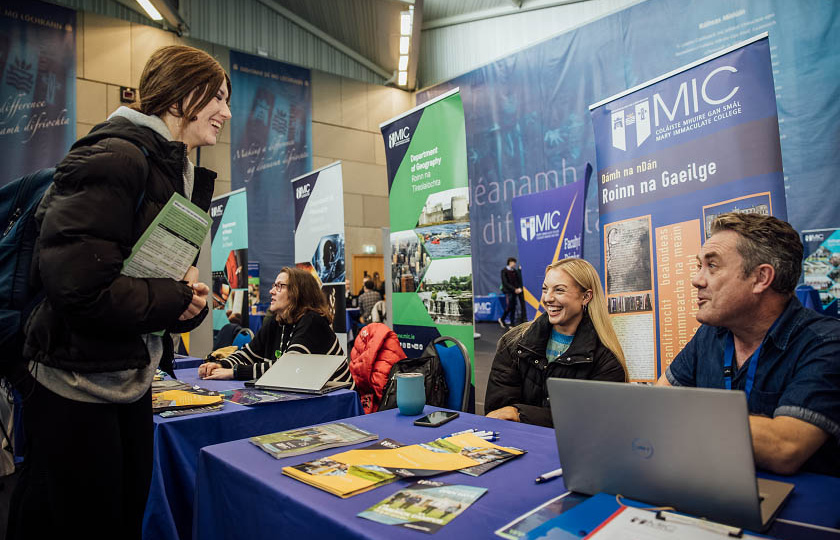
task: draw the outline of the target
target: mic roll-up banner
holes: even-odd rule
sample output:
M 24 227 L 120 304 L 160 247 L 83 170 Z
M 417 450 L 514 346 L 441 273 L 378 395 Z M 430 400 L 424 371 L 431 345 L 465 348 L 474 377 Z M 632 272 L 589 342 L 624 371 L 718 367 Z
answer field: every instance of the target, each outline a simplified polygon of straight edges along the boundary
M 244 327 L 248 327 L 249 300 L 248 287 L 248 217 L 246 191 L 244 188 L 213 198 L 209 212 L 212 219 L 211 232 L 211 263 L 213 284 L 212 288 L 213 298 L 213 329 L 217 331 L 229 322 L 236 322 Z
M 69 149 L 76 137 L 76 13 L 72 10 L 36 1 L 4 0 L 0 15 L 0 153 L 3 157 L 3 169 L 0 175 L 0 188 L 12 180 L 45 167 L 54 167 Z
M 516 197 L 512 201 L 512 210 L 515 223 L 519 224 L 517 241 L 523 284 L 523 289 L 528 319 L 532 320 L 540 311 L 539 305 L 546 267 L 556 261 L 571 257 L 582 257 L 582 245 L 585 196 L 587 183 L 592 170 L 587 164 L 585 179 L 567 185 L 542 192 Z
M 697 290 L 690 284 L 697 267 L 696 257 L 715 216 L 732 211 L 767 214 L 787 219 L 776 103 L 767 33 L 761 35 L 653 80 L 590 107 L 595 136 L 598 168 L 597 180 L 607 300 L 611 318 L 625 354 L 631 381 L 655 381 L 696 332 Z
M 449 336 L 460 340 L 468 351 L 473 368 L 471 378 L 474 382 L 474 361 L 473 285 L 469 194 L 467 174 L 465 128 L 463 108 L 459 92 L 455 89 L 380 125 L 385 144 L 389 186 L 391 267 L 393 326 L 408 357 L 417 357 L 435 337 Z
M 333 330 L 337 335 L 345 353 L 349 355 L 347 344 L 345 289 L 346 262 L 345 251 L 343 187 L 341 163 L 337 162 L 294 179 L 291 183 L 294 200 L 295 236 L 295 263 L 297 267 L 308 271 L 317 277 L 333 314 Z

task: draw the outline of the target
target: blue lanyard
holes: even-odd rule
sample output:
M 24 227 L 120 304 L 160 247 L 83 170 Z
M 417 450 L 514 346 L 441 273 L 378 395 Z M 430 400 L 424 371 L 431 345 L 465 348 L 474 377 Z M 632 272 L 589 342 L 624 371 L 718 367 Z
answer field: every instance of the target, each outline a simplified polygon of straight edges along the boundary
M 759 346 L 749 359 L 749 364 L 745 386 L 744 390 L 748 401 L 754 382 L 759 356 L 765 341 L 778 322 L 779 318 L 773 323 Z M 734 348 L 734 339 L 733 334 L 729 332 L 727 338 L 724 354 L 724 376 L 726 389 L 731 391 L 732 387 Z

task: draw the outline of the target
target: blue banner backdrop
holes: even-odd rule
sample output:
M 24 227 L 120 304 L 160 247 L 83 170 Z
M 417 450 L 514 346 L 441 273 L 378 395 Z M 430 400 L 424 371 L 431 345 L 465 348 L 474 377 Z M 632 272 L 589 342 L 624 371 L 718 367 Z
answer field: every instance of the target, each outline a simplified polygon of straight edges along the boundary
M 654 381 L 696 332 L 696 292 L 690 283 L 696 267 L 696 256 L 715 216 L 730 211 L 766 214 L 786 219 L 785 195 L 769 40 L 765 37 L 591 108 L 598 160 L 597 179 L 607 300 L 611 318 L 625 354 L 631 380 Z
M 4 0 L 0 15 L 0 154 L 3 158 L 3 170 L 0 176 L 0 187 L 16 178 L 45 167 L 51 167 L 60 161 L 75 139 L 76 131 L 75 97 L 76 91 L 75 11 L 36 1 Z
M 235 112 L 232 120 L 231 169 L 233 190 L 247 186 L 247 203 L 249 220 L 260 227 L 249 227 L 249 257 L 261 263 L 260 292 L 262 300 L 266 300 L 274 279 L 282 266 L 294 265 L 294 210 L 290 180 L 312 169 L 311 112 L 311 75 L 307 69 L 231 50 L 230 56 L 232 91 L 231 109 Z
M 513 220 L 518 226 L 517 242 L 523 282 L 528 320 L 533 319 L 540 310 L 539 304 L 546 267 L 553 262 L 569 257 L 582 257 L 582 250 L 584 203 L 586 180 L 540 193 L 536 193 L 514 198 L 512 202 Z
M 784 166 L 789 220 L 797 230 L 837 227 L 840 192 L 833 184 L 840 162 L 840 72 L 837 56 L 840 27 L 840 2 L 829 0 L 790 1 L 782 0 L 708 0 L 700 3 L 681 0 L 648 0 L 557 36 L 417 94 L 418 104 L 459 86 L 465 111 L 470 186 L 475 295 L 485 295 L 499 288 L 499 271 L 508 256 L 515 256 L 517 227 L 510 212 L 513 197 L 550 189 L 582 179 L 586 162 L 595 163 L 595 144 L 587 106 L 765 31 L 769 31 Z M 589 261 L 600 266 L 596 182 L 589 187 L 584 221 L 584 250 Z

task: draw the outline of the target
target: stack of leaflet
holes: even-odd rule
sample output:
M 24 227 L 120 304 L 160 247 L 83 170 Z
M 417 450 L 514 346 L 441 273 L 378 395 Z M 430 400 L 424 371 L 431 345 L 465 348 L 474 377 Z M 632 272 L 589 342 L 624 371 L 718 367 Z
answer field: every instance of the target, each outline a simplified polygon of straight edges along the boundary
M 440 473 L 474 467 L 500 459 L 507 459 L 512 455 L 521 455 L 522 451 L 497 446 L 472 434 L 467 433 L 422 444 L 404 446 L 397 442 L 386 439 L 370 447 L 341 453 L 298 465 L 283 468 L 283 473 L 308 484 L 343 498 L 349 497 L 389 483 L 399 478 L 432 476 Z
M 356 444 L 377 439 L 378 436 L 346 423 L 336 422 L 264 435 L 249 438 L 251 442 L 277 459 L 298 455 L 325 449 Z

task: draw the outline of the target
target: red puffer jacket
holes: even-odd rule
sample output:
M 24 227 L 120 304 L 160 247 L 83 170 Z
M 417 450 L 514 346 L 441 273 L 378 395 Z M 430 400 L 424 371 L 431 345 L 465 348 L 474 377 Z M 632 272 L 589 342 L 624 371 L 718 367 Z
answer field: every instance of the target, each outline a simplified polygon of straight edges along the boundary
M 356 338 L 351 354 L 350 370 L 355 382 L 365 414 L 376 412 L 379 406 L 383 391 L 387 383 L 392 364 L 407 357 L 399 343 L 398 338 L 395 332 L 382 323 L 371 323 L 364 327 Z

